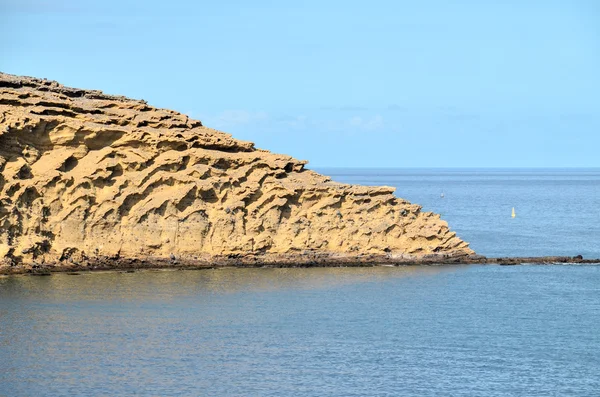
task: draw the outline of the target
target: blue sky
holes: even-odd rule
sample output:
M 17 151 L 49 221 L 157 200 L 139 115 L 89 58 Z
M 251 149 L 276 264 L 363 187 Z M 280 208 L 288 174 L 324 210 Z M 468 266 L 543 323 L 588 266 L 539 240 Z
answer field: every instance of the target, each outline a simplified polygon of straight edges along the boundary
M 309 160 L 311 166 L 430 167 L 600 167 L 600 2 L 592 0 L 536 1 L 260 1 L 160 1 L 0 0 L 0 71 L 49 78 L 71 86 L 96 89 L 148 100 L 152 105 L 174 109 L 264 148 Z

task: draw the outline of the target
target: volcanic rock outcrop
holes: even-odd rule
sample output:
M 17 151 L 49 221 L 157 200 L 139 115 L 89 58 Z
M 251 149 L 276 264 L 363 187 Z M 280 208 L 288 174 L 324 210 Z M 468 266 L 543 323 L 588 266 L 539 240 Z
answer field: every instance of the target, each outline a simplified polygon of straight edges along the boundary
M 253 143 L 237 140 L 174 111 L 151 107 L 146 102 L 92 91 L 65 87 L 54 81 L 0 74 L 0 260 L 7 266 L 22 263 L 53 263 L 94 258 L 164 258 L 194 260 L 210 260 L 221 257 L 296 258 L 299 262 L 312 252 L 346 259 L 373 253 L 391 258 L 464 257 L 474 253 L 438 216 L 393 195 L 394 188 L 355 186 L 332 182 L 329 178 L 305 168 L 305 161 L 255 148 Z

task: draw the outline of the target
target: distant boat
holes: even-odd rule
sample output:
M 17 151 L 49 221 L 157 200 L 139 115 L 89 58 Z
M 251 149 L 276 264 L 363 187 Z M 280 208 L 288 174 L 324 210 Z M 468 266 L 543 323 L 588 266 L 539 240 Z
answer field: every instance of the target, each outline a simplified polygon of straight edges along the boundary
M 442 198 L 446 197 L 445 196 L 443 192 L 442 192 L 440 196 Z
M 514 218 L 516 217 L 516 215 L 514 207 L 513 206 L 512 211 L 511 217 Z

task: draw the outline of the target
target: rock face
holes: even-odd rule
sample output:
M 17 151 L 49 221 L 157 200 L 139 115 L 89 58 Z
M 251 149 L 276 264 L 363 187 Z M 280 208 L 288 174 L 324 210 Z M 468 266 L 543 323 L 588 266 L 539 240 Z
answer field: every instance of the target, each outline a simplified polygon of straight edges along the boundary
M 385 255 L 389 258 L 464 257 L 474 253 L 438 216 L 393 195 L 394 188 L 354 186 L 332 182 L 329 178 L 304 168 L 306 162 L 255 148 L 253 143 L 237 140 L 174 111 L 154 108 L 142 101 L 85 90 L 69 88 L 52 81 L 0 73 L 0 259 L 6 263 L 56 263 L 93 258 L 164 258 L 194 260 L 251 255 L 260 258 L 288 256 L 298 258 L 315 253 L 349 259 L 367 254 Z

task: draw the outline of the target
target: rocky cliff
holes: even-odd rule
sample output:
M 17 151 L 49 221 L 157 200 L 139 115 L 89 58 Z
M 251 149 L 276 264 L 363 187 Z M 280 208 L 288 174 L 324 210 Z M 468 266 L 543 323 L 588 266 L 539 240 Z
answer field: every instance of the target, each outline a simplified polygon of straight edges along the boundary
M 217 261 L 220 257 L 302 261 L 312 255 L 350 261 L 368 254 L 397 261 L 470 256 L 474 253 L 438 216 L 393 195 L 394 188 L 354 186 L 332 182 L 329 178 L 305 168 L 305 161 L 255 148 L 253 143 L 234 139 L 228 134 L 208 128 L 180 113 L 150 106 L 146 102 L 92 91 L 65 87 L 53 81 L 0 74 L 0 258 L 4 265 L 71 262 L 101 258 L 160 258 L 173 261 Z

